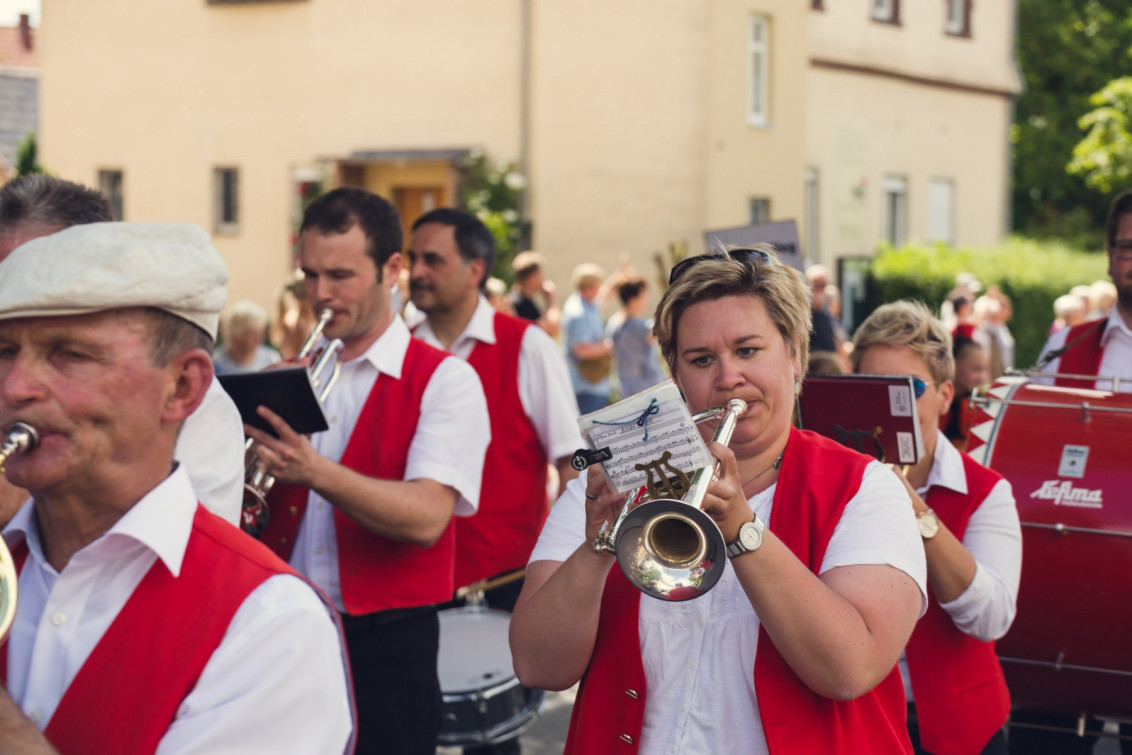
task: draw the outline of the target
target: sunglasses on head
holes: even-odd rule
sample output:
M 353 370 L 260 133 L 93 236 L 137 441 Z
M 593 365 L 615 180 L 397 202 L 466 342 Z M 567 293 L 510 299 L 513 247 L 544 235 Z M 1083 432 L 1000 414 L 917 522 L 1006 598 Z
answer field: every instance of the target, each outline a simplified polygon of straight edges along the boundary
M 750 249 L 735 249 L 727 251 L 726 256 L 720 254 L 707 254 L 683 259 L 670 269 L 669 285 L 673 284 L 686 270 L 701 262 L 708 260 L 721 260 L 729 258 L 737 262 L 750 264 L 767 263 L 771 260 L 769 256 L 765 251 Z

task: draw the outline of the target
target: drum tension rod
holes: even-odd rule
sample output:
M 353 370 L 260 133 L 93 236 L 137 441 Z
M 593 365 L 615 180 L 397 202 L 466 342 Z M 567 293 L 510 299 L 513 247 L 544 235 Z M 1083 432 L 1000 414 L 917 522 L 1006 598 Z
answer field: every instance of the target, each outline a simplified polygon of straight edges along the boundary
M 1083 402 L 1081 405 L 1082 412 L 1081 421 L 1084 422 L 1089 422 L 1091 418 L 1090 415 L 1090 406 L 1088 402 Z

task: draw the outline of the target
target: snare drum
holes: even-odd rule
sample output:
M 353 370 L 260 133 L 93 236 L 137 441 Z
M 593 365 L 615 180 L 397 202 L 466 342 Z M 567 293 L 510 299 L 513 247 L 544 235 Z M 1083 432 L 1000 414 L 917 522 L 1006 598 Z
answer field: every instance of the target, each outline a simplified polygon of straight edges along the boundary
M 440 611 L 440 644 L 438 668 L 443 700 L 443 709 L 439 743 L 448 746 L 466 746 L 496 744 L 517 736 L 536 720 L 545 702 L 545 691 L 527 689 L 520 684 L 514 673 L 508 638 L 510 614 L 478 606 L 465 606 Z
M 1024 378 L 1005 377 L 993 385 L 974 416 L 967 453 L 1004 476 L 1012 484 L 1023 531 L 1023 561 L 1016 619 L 1009 633 L 996 644 L 1015 709 L 1119 718 L 1132 717 L 1132 530 L 1132 394 L 1033 385 Z

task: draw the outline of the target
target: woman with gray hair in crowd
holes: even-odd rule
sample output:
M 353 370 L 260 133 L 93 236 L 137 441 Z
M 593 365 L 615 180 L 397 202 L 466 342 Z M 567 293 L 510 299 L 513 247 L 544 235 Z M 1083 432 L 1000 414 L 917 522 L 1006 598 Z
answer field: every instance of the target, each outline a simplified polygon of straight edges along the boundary
M 910 753 L 902 691 L 895 663 L 925 604 L 923 554 L 906 492 L 897 477 L 882 465 L 826 439 L 791 427 L 791 417 L 809 346 L 810 300 L 801 274 L 781 264 L 770 247 L 759 247 L 688 258 L 674 266 L 656 315 L 656 334 L 674 379 L 693 413 L 740 399 L 746 405 L 728 445 L 707 443 L 719 466 L 701 507 L 720 527 L 729 557 L 717 586 L 694 600 L 673 603 L 641 595 L 614 565 L 615 558 L 590 546 L 605 522 L 611 521 L 624 500 L 593 466 L 571 483 L 551 512 L 528 566 L 526 582 L 511 622 L 511 642 L 517 674 L 527 686 L 563 690 L 582 680 L 571 722 L 566 753 Z

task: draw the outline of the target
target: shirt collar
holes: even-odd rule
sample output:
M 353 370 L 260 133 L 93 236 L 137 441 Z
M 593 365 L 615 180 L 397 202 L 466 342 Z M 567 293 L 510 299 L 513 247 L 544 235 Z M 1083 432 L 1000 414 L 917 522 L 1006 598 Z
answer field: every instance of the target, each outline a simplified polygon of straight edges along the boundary
M 182 464 L 178 464 L 176 469 L 125 513 L 107 532 L 78 552 L 98 547 L 100 542 L 122 537 L 137 542 L 155 553 L 175 577 L 179 575 L 197 506 L 197 497 Z M 34 514 L 34 502 L 29 499 L 15 515 L 4 530 L 5 541 L 16 542 L 21 536 L 26 539 L 30 556 L 40 563 L 46 562 Z
M 470 339 L 494 345 L 496 341 L 494 326 L 494 318 L 496 311 L 483 295 L 479 295 L 476 307 L 464 330 L 455 340 L 452 345 L 451 351 L 455 352 L 459 350 L 465 340 Z M 437 348 L 443 348 L 431 327 L 430 322 L 426 319 L 413 330 L 414 336 Z
M 365 360 L 380 372 L 386 374 L 395 379 L 400 379 L 402 372 L 403 364 L 411 336 L 407 326 L 401 317 L 395 315 L 392 319 L 390 324 L 374 343 L 359 357 L 352 361 L 356 363 L 360 360 Z
M 1111 309 L 1106 323 L 1104 332 L 1101 337 L 1101 343 L 1102 347 L 1106 345 L 1114 333 L 1118 330 L 1124 331 L 1125 335 L 1132 339 L 1132 332 L 1125 323 L 1123 318 L 1117 306 L 1115 304 Z
M 934 456 L 926 487 L 916 492 L 921 495 L 931 488 L 937 486 L 948 488 L 964 496 L 968 491 L 961 453 L 956 449 L 952 443 L 941 431 L 937 430 L 937 435 Z

